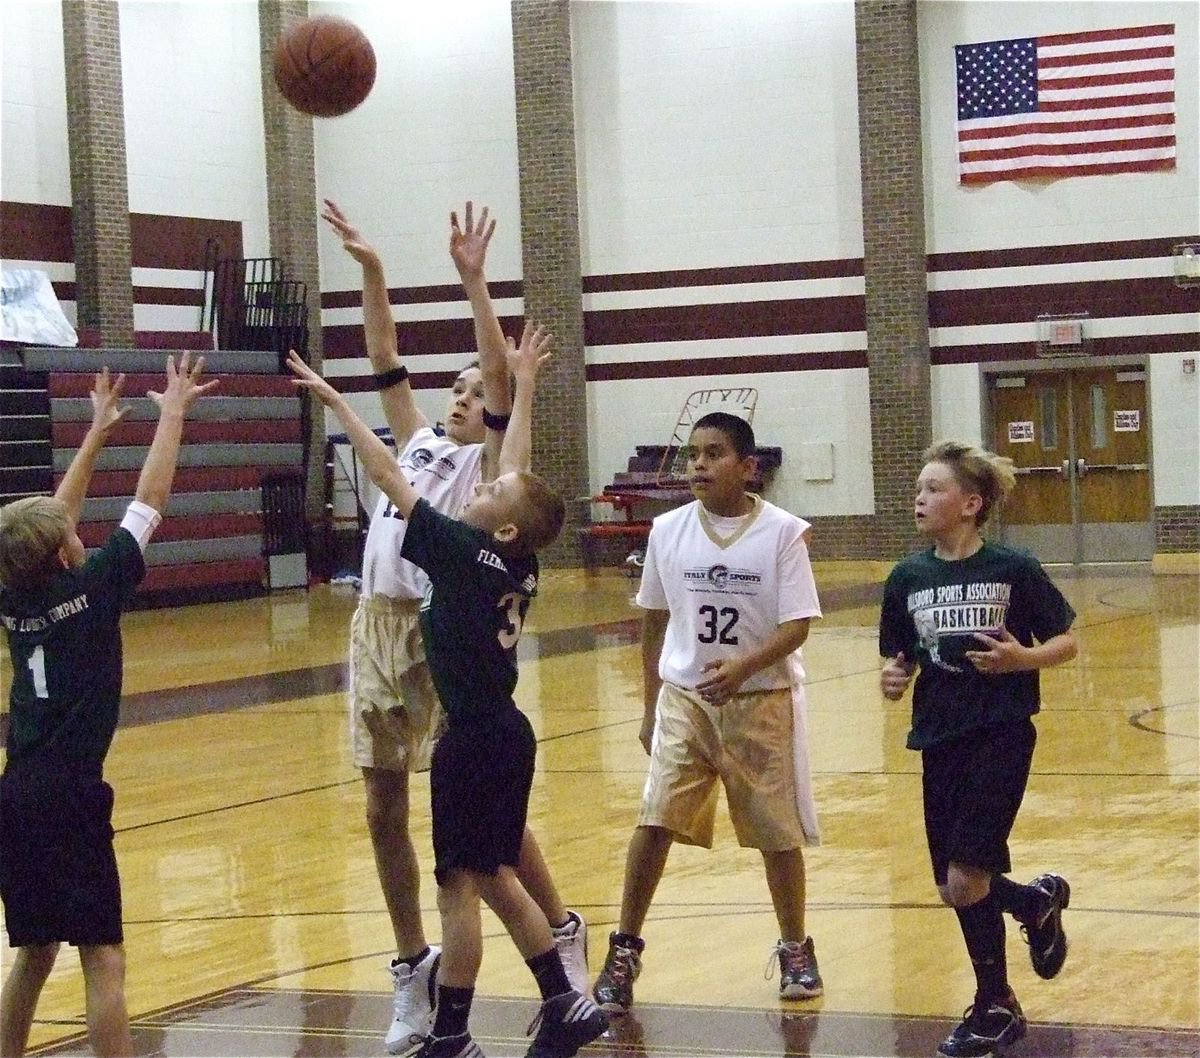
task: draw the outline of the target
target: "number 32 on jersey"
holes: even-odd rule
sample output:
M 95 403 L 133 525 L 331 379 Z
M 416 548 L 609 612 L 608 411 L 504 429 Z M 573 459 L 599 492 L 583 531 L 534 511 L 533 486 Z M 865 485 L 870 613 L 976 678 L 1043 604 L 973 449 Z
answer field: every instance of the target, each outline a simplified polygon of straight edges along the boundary
M 737 645 L 739 641 L 735 629 L 740 616 L 739 611 L 734 607 L 720 607 L 706 604 L 699 607 L 700 629 L 697 635 L 699 642 L 706 644 L 719 643 L 723 645 Z

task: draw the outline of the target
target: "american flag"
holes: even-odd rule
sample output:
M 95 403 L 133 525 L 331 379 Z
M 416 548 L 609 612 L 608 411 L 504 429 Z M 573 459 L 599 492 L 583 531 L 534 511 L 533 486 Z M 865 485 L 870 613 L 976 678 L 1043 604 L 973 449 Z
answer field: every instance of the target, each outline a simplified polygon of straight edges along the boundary
M 1069 176 L 1174 169 L 1176 148 L 1174 108 L 1174 24 L 1167 24 L 996 41 L 956 46 L 958 115 L 959 181 L 966 184 L 1049 176 Z

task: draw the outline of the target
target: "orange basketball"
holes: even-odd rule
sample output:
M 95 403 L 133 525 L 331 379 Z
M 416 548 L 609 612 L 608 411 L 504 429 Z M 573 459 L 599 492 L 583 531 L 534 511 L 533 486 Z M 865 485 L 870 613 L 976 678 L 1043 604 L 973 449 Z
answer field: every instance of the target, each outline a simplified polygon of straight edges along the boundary
M 348 113 L 364 100 L 372 88 L 376 72 L 376 57 L 370 41 L 354 23 L 339 17 L 322 15 L 299 22 L 281 35 L 274 52 L 274 79 L 280 91 L 292 106 L 304 113 L 320 117 L 333 117 Z

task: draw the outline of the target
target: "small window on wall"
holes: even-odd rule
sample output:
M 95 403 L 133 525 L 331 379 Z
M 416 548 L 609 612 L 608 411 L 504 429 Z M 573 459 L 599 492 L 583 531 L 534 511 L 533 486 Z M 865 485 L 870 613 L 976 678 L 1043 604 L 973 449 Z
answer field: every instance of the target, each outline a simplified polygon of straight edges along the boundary
M 1107 420 L 1107 404 L 1105 388 L 1101 385 L 1093 385 L 1090 389 L 1091 429 L 1091 445 L 1093 449 L 1104 449 L 1108 443 Z
M 1057 396 L 1055 389 L 1045 388 L 1040 391 L 1041 447 L 1045 450 L 1052 450 L 1058 448 Z

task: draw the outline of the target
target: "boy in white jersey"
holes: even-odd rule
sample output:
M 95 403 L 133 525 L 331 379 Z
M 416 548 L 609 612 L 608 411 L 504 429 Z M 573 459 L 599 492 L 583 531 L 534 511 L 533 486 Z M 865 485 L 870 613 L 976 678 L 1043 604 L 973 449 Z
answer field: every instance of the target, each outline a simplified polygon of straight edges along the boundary
M 645 711 L 639 738 L 651 759 L 639 820 L 628 848 L 619 929 L 611 934 L 607 959 L 593 991 L 602 1009 L 619 1015 L 629 1009 L 644 947 L 640 934 L 673 841 L 711 848 L 718 779 L 725 785 L 730 814 L 740 845 L 761 850 L 781 937 L 774 950 L 781 967 L 780 995 L 785 998 L 812 998 L 823 993 L 812 941 L 805 930 L 805 872 L 802 847 L 819 841 L 803 736 L 803 696 L 798 651 L 808 634 L 811 619 L 821 615 L 805 538 L 809 524 L 745 491 L 755 472 L 755 442 L 751 426 L 739 417 L 717 411 L 698 420 L 689 439 L 687 471 L 695 502 L 655 518 L 648 542 L 637 604 L 645 609 L 642 648 Z
M 418 1048 L 432 1026 L 436 967 L 440 949 L 426 943 L 420 908 L 420 872 L 409 824 L 409 772 L 427 768 L 442 714 L 426 661 L 418 623 L 418 610 L 429 580 L 423 570 L 399 557 L 407 523 L 382 495 L 371 519 L 364 550 L 362 594 L 350 628 L 350 721 L 354 761 L 365 777 L 367 823 L 398 952 L 389 967 L 394 983 L 393 1017 L 384 1042 L 390 1054 L 407 1055 Z M 463 370 L 455 380 L 445 416 L 445 435 L 435 432 L 416 403 L 399 356 L 387 285 L 379 255 L 331 200 L 322 215 L 363 270 L 363 310 L 366 344 L 385 416 L 396 443 L 399 463 L 415 490 L 439 512 L 456 517 L 481 482 L 494 479 L 511 406 L 508 347 L 490 298 L 484 271 L 487 248 L 495 228 L 485 207 L 476 222 L 472 203 L 467 202 L 462 227 L 452 212 L 450 252 L 472 307 L 480 362 Z M 517 875 L 550 921 L 562 960 L 576 988 L 586 990 L 586 927 L 579 915 L 564 908 L 532 833 L 526 829 Z

